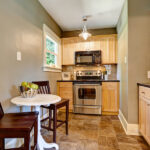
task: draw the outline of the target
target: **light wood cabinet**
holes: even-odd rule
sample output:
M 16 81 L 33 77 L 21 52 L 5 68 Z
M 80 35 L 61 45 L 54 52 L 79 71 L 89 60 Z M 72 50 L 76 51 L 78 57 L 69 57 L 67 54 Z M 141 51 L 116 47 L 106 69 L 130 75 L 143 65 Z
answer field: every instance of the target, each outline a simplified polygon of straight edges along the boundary
M 140 123 L 140 131 L 144 136 L 146 133 L 146 110 L 145 112 L 146 108 L 145 110 L 146 106 L 146 102 L 141 99 L 140 98 L 139 104 L 140 102 L 139 106 L 140 112 L 139 110 L 140 116 L 139 123 L 140 121 L 139 125 Z
M 148 143 L 150 144 L 150 102 L 147 102 L 146 105 L 146 135 Z
M 62 98 L 71 100 L 69 102 L 69 111 L 72 112 L 73 108 L 73 86 L 72 82 L 57 82 L 57 95 L 58 95 Z M 65 108 L 62 108 L 63 111 Z
M 76 45 L 77 41 L 77 38 L 66 38 L 62 39 L 62 56 L 63 60 L 62 58 L 62 64 L 65 65 L 73 65 L 74 63 L 74 55 L 75 51 L 77 48 L 77 43 Z
M 117 39 L 116 41 L 117 37 L 115 36 L 111 36 L 113 37 L 109 37 L 101 38 L 100 41 L 100 49 L 102 52 L 102 64 L 116 64 L 117 62 Z
M 119 82 L 103 82 L 102 85 L 102 114 L 107 115 L 107 114 L 110 115 L 117 115 L 119 111 Z
M 93 36 L 87 39 L 88 40 L 83 40 L 83 39 L 79 37 L 63 38 L 62 41 L 62 50 L 63 56 L 62 54 L 63 59 L 61 60 L 63 60 L 62 64 L 65 65 L 74 65 L 74 55 L 75 51 L 79 51 L 96 50 L 101 50 L 102 52 L 102 64 L 117 64 L 117 35 L 115 34 L 111 35 L 103 35 Z
M 150 88 L 145 87 L 141 86 L 139 88 L 139 128 L 140 132 L 144 137 L 149 144 L 150 144 Z

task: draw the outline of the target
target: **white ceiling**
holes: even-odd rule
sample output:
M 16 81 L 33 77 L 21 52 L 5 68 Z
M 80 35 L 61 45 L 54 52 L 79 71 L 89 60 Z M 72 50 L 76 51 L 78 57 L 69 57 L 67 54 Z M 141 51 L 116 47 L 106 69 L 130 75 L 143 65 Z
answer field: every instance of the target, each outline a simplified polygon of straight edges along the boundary
M 82 18 L 84 16 L 90 15 L 91 17 L 88 18 L 87 26 L 89 29 L 108 28 L 112 27 L 116 27 L 121 11 L 124 1 L 125 0 L 39 0 L 42 5 L 58 24 L 62 29 L 64 31 L 78 30 L 82 28 L 83 25 Z

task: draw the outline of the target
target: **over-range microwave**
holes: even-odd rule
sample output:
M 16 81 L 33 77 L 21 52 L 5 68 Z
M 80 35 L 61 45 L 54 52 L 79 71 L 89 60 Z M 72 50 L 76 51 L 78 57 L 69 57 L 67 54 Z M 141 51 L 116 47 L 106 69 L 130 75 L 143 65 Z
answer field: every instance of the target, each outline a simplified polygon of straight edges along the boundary
M 101 51 L 99 50 L 95 51 L 79 51 L 75 52 L 75 65 L 100 65 L 101 63 Z

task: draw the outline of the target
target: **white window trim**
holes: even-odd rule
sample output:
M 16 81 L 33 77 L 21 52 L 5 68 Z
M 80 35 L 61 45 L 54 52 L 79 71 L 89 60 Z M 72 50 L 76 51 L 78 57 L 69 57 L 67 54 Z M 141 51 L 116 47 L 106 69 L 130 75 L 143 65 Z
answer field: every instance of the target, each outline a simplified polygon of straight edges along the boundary
M 47 25 L 43 24 L 43 71 L 48 71 L 57 72 L 61 72 L 62 68 L 61 57 L 61 39 L 50 29 Z M 51 67 L 47 65 L 46 64 L 46 56 L 45 58 L 46 52 L 46 37 L 47 35 L 53 40 L 57 42 L 58 44 L 58 52 L 57 65 L 58 63 L 57 67 Z

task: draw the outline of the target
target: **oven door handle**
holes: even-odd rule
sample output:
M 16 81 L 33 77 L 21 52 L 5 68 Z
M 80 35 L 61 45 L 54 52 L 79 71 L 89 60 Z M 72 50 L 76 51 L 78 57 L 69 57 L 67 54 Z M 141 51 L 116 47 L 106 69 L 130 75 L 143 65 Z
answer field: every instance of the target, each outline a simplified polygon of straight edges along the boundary
M 96 106 L 87 106 L 83 105 L 85 106 L 80 106 L 74 105 L 74 107 L 83 108 L 92 108 L 90 109 L 96 108 L 100 108 L 101 106 L 102 105 Z
M 99 84 L 74 84 L 74 86 L 102 86 Z

